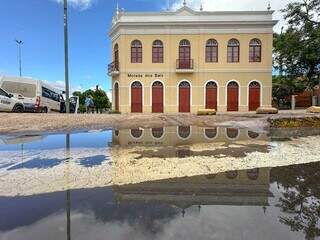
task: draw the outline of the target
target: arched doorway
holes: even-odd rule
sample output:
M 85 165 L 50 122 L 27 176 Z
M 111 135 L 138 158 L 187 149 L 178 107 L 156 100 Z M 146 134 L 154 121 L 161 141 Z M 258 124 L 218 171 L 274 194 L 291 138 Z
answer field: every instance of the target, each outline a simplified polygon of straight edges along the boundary
M 132 83 L 131 88 L 131 112 L 134 113 L 140 113 L 142 112 L 143 104 L 142 98 L 143 98 L 142 88 L 142 84 L 140 82 L 136 81 Z
M 228 139 L 234 139 L 238 138 L 239 134 L 239 129 L 233 128 L 227 128 L 226 130 L 226 134 Z
M 152 136 L 157 139 L 160 139 L 164 134 L 164 128 L 152 128 Z
M 213 109 L 217 110 L 217 84 L 215 82 L 211 81 L 206 84 L 206 103 L 205 108 L 208 109 Z
M 260 88 L 260 84 L 258 82 L 254 81 L 255 82 L 251 82 L 249 86 L 249 111 L 256 111 L 260 106 L 260 95 L 261 93 Z
M 191 92 L 191 88 L 190 84 L 186 81 L 184 81 L 179 84 L 179 112 L 190 112 L 190 106 Z
M 238 111 L 239 109 L 239 86 L 237 82 L 233 81 L 229 83 L 227 87 L 227 111 Z
M 217 135 L 218 132 L 217 128 L 210 128 L 212 129 L 207 128 L 206 130 L 205 128 L 205 136 L 209 139 L 214 139 Z
M 157 81 L 152 84 L 152 112 L 155 113 L 163 113 L 164 107 L 163 108 L 164 102 L 163 100 L 164 98 L 163 84 L 159 81 Z
M 114 86 L 114 90 L 115 102 L 115 111 L 119 111 L 119 84 L 116 82 Z

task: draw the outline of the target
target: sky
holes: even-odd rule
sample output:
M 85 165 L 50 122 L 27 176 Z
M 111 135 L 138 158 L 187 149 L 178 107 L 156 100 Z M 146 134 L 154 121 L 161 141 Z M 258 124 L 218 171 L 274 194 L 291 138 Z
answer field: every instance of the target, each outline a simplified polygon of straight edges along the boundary
M 48 81 L 57 87 L 63 87 L 64 79 L 64 56 L 63 33 L 63 0 L 12 0 L 8 1 L 2 0 L 0 4 L 0 75 L 19 76 L 18 51 L 15 39 L 23 40 L 22 53 L 22 74 L 25 76 Z M 111 81 L 107 74 L 107 66 L 111 59 L 111 44 L 108 34 L 111 24 L 111 20 L 115 11 L 117 0 L 69 0 L 69 67 L 70 85 L 72 91 L 78 90 L 82 91 L 93 87 L 97 84 L 106 91 L 111 91 Z M 187 5 L 193 9 L 198 10 L 202 1 L 204 9 L 209 11 L 234 10 L 266 10 L 269 1 L 272 8 L 275 12 L 274 19 L 282 20 L 282 15 L 279 10 L 285 7 L 291 0 L 187 0 Z M 118 0 L 120 7 L 127 11 L 162 11 L 168 9 L 174 10 L 182 6 L 183 0 Z M 280 31 L 283 20 L 275 27 L 275 31 Z

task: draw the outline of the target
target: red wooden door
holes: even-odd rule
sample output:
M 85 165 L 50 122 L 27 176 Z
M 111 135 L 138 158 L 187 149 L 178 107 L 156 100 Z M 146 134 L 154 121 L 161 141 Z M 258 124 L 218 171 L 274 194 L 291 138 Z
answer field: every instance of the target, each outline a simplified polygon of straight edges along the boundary
M 157 81 L 152 86 L 152 112 L 155 113 L 163 113 L 163 86 L 161 82 Z
M 213 109 L 217 110 L 217 87 L 216 83 L 212 82 L 209 82 L 206 86 L 206 104 L 205 108 L 208 109 Z
M 141 113 L 142 111 L 142 87 L 141 83 L 137 82 L 134 82 L 131 87 L 131 112 L 134 113 Z
M 191 55 L 190 46 L 180 46 L 179 49 L 179 68 L 182 69 L 190 69 L 191 67 Z
M 114 88 L 115 92 L 115 110 L 118 111 L 119 111 L 119 87 L 118 83 L 115 83 L 115 90 Z
M 179 86 L 179 112 L 190 112 L 190 86 L 188 82 L 181 82 Z
M 227 111 L 238 111 L 239 109 L 239 101 L 238 103 L 239 95 L 239 87 L 237 83 L 236 82 L 232 82 L 228 84 L 227 89 Z
M 260 106 L 260 84 L 257 82 L 252 82 L 249 86 L 249 111 L 256 111 Z

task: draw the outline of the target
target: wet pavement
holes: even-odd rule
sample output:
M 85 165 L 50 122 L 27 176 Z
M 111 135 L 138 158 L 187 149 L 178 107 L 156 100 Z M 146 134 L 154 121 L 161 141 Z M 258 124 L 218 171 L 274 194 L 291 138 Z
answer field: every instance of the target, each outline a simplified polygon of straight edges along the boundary
M 246 129 L 226 128 L 205 128 L 190 126 L 147 129 L 110 130 L 49 135 L 7 136 L 0 136 L 0 240 L 35 239 L 137 239 L 141 240 L 148 239 L 166 240 L 171 239 L 217 239 L 221 240 L 240 239 L 281 239 L 285 240 L 320 239 L 320 156 L 320 137 L 315 130 L 297 131 L 295 135 L 274 133 L 256 133 Z

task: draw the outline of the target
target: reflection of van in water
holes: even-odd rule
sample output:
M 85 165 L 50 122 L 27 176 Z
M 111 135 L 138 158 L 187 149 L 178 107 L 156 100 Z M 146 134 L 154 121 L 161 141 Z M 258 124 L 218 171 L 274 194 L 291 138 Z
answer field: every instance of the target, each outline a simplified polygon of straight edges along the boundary
M 41 112 L 46 113 L 51 111 L 60 112 L 60 97 L 59 90 L 55 89 L 49 85 L 40 80 L 37 80 L 29 78 L 7 77 L 2 77 L 0 80 L 0 87 L 6 91 L 12 94 L 17 98 L 23 102 L 25 107 L 25 111 L 30 112 Z

